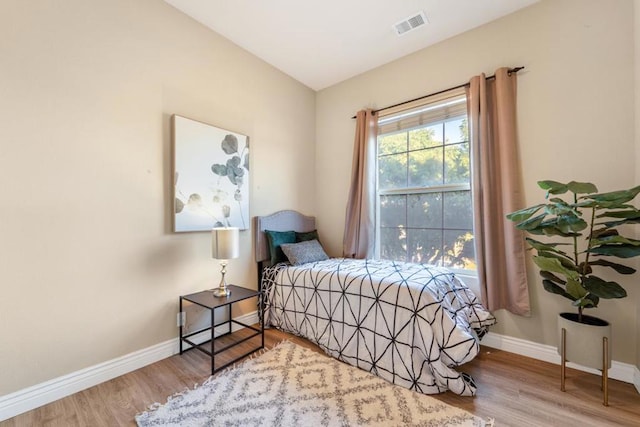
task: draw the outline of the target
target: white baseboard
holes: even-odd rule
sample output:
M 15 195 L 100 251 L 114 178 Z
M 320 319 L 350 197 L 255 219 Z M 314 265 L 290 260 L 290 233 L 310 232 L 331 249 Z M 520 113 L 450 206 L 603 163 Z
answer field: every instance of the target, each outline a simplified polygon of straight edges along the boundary
M 4 396 L 0 396 L 0 422 L 96 385 L 179 353 L 179 342 L 177 337 L 166 341 L 90 367 L 32 386 Z M 234 318 L 240 322 L 251 325 L 258 323 L 258 311 Z M 241 325 L 233 324 L 233 331 L 241 329 Z M 194 343 L 196 339 L 204 340 L 208 338 L 195 336 Z M 215 333 L 222 333 L 226 332 L 217 328 Z
M 140 368 L 175 354 L 176 350 L 177 339 L 172 339 L 100 364 L 89 367 L 0 397 L 0 421 L 7 419 L 93 386 Z
M 556 347 L 537 343 L 517 338 L 501 335 L 490 332 L 482 338 L 481 344 L 485 346 L 529 357 L 535 359 L 559 365 L 561 364 L 561 358 L 557 353 Z M 637 367 L 633 365 L 613 360 L 611 369 L 608 372 L 610 378 L 634 384 L 640 393 L 640 374 Z M 567 366 L 571 368 L 599 375 L 602 375 L 599 370 L 594 369 L 568 362 Z M 635 382 L 634 379 L 634 369 L 635 371 Z
M 636 389 L 640 394 L 640 369 L 637 367 L 635 367 L 634 372 L 634 384 Z

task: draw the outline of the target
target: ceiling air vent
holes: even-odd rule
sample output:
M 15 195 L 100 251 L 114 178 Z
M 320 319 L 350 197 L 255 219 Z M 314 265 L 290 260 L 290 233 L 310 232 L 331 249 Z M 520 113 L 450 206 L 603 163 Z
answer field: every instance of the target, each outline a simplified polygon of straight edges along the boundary
M 423 25 L 428 22 L 425 14 L 422 11 L 401 21 L 397 23 L 393 26 L 394 30 L 398 36 L 402 35 Z

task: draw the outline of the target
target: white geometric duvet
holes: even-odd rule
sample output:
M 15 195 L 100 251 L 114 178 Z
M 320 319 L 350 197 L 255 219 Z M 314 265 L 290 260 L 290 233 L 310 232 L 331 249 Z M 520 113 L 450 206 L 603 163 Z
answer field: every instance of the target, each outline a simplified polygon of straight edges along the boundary
M 455 367 L 473 359 L 479 352 L 478 332 L 483 335 L 487 327 L 495 323 L 495 319 L 480 303 L 472 292 L 447 269 L 432 266 L 380 260 L 359 260 L 338 258 L 296 266 L 278 265 L 264 270 L 262 287 L 266 297 L 265 314 L 266 324 L 311 340 L 333 357 L 377 375 L 391 382 L 425 394 L 434 394 L 449 390 L 460 395 L 475 395 L 476 386 L 470 376 L 454 370 Z

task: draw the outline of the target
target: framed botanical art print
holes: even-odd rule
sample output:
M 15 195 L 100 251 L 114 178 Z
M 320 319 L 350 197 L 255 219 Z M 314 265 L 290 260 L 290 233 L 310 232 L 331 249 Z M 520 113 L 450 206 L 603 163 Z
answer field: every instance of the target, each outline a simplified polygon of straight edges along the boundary
M 173 114 L 172 122 L 174 194 L 174 215 L 173 228 L 175 232 L 208 231 L 215 227 L 236 227 L 242 230 L 249 228 L 249 137 L 244 135 Z

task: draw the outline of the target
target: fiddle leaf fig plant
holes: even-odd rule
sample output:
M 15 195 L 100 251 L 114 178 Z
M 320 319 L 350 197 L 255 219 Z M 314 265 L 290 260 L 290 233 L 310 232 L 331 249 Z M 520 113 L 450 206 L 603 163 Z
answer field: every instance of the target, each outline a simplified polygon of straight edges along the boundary
M 544 290 L 569 299 L 578 311 L 578 321 L 582 322 L 583 309 L 597 307 L 601 299 L 623 298 L 627 296 L 625 289 L 617 282 L 605 280 L 597 275 L 608 268 L 622 275 L 634 274 L 635 269 L 617 262 L 617 258 L 627 259 L 640 255 L 640 240 L 624 237 L 619 229 L 623 225 L 640 223 L 640 210 L 629 204 L 640 192 L 640 186 L 625 190 L 600 193 L 594 184 L 572 181 L 566 184 L 549 180 L 538 182 L 539 187 L 546 191 L 546 202 L 508 214 L 506 218 L 516 223 L 516 227 L 533 236 L 545 236 L 541 238 L 526 237 L 527 244 L 537 253 L 532 259 L 540 271 Z

